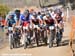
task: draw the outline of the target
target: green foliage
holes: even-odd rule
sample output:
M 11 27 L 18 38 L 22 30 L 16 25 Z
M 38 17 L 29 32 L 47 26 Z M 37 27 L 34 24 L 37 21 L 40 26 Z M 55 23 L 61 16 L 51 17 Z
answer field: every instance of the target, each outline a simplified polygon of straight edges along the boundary
M 2 15 L 6 15 L 10 10 L 7 6 L 3 5 L 0 5 L 0 14 Z

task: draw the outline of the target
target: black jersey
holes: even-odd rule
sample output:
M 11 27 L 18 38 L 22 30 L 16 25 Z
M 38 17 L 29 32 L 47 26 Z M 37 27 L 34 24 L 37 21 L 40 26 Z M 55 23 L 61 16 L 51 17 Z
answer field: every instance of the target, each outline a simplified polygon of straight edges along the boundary
M 39 20 L 38 19 L 35 19 L 31 21 L 36 25 L 40 24 L 39 23 Z
M 46 24 L 49 25 L 54 25 L 54 21 L 51 17 L 50 19 L 45 20 Z

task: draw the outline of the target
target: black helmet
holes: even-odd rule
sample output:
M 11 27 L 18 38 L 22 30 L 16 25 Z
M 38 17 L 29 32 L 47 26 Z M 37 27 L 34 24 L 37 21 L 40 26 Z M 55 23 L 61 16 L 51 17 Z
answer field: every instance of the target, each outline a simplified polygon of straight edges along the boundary
M 38 12 L 38 15 L 41 15 L 41 12 Z
M 19 21 L 20 15 L 20 11 L 21 10 L 17 9 L 16 8 L 15 13 Z

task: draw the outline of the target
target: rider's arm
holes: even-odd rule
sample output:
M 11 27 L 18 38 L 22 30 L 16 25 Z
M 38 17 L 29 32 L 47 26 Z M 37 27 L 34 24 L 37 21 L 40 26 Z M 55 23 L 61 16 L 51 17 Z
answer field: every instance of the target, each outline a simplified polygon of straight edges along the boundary
M 33 25 L 32 19 L 33 21 L 35 19 L 31 14 L 29 18 L 30 20 L 30 24 Z
M 44 25 L 45 24 L 46 25 L 45 19 L 46 20 L 47 19 L 45 15 L 43 18 Z
M 6 23 L 5 23 L 7 27 L 8 25 L 8 20 L 6 18 Z
M 14 32 L 16 24 L 16 20 L 14 18 L 13 21 L 13 25 L 12 23 L 13 30 Z
M 44 21 L 43 19 L 44 25 L 46 25 L 45 19 Z
M 58 23 L 56 19 L 55 17 L 54 20 L 55 24 L 59 24 Z

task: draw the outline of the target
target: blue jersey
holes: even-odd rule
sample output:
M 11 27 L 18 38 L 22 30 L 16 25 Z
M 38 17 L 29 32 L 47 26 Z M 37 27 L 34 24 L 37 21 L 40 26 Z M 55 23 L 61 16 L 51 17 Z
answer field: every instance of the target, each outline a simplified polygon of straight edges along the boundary
M 13 27 L 11 26 L 17 22 L 12 18 L 13 19 L 8 19 L 8 27 Z
M 29 17 L 31 16 L 29 16 L 26 18 L 23 14 L 21 15 L 20 16 L 20 20 L 23 21 L 29 21 L 31 19 Z

